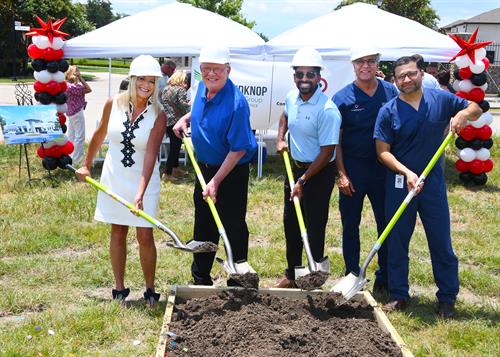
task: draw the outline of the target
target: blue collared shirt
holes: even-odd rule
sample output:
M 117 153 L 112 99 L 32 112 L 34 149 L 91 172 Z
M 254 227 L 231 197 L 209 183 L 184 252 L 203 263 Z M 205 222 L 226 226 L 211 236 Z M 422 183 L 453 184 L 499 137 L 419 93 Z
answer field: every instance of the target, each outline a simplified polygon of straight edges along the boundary
M 308 101 L 304 102 L 301 98 L 298 89 L 293 90 L 288 93 L 285 102 L 285 114 L 288 118 L 288 129 L 290 136 L 290 145 L 291 155 L 294 160 L 305 162 L 312 162 L 319 155 L 321 146 L 326 146 L 338 144 L 341 121 L 340 113 L 336 105 L 318 87 L 313 95 Z M 335 152 L 332 157 L 331 161 L 335 160 Z
M 229 78 L 225 85 L 211 100 L 207 100 L 205 85 L 200 81 L 193 104 L 191 114 L 191 129 L 192 141 L 199 161 L 213 165 L 221 165 L 230 151 L 234 152 L 243 150 L 247 151 L 238 164 L 248 163 L 255 153 L 257 148 L 255 137 L 250 126 L 250 110 L 246 99 Z

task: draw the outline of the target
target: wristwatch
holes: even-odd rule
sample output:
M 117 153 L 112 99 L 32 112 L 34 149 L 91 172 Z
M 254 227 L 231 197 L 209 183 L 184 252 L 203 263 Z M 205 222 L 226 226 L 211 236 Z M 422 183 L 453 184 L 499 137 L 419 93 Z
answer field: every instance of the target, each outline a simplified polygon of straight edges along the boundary
M 305 186 L 306 182 L 305 180 L 300 177 L 297 179 L 297 182 L 303 187 Z

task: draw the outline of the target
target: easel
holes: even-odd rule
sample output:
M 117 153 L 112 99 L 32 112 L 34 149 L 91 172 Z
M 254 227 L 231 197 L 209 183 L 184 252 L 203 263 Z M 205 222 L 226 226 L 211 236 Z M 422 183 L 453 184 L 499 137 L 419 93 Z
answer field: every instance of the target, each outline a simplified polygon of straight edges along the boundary
M 31 182 L 41 180 L 39 179 L 32 179 L 31 174 L 29 159 L 27 149 L 28 144 L 32 143 L 30 142 L 25 142 L 27 143 L 23 143 L 19 144 L 19 154 L 18 175 L 19 179 L 21 176 L 22 158 L 22 154 L 23 148 L 24 146 L 24 151 L 28 176 L 28 184 L 31 188 Z M 51 170 L 47 169 L 46 169 L 48 172 L 48 176 L 51 182 L 54 182 L 55 180 L 51 173 Z M 46 156 L 44 145 L 44 142 L 40 142 L 40 144 L 45 158 Z

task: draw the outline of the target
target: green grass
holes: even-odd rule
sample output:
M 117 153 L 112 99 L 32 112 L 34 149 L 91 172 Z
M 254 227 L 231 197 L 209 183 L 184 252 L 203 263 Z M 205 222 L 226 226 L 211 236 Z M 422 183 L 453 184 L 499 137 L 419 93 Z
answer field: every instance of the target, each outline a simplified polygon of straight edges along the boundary
M 165 307 L 163 300 L 157 309 L 150 310 L 142 305 L 143 278 L 138 256 L 138 248 L 133 232 L 129 233 L 126 284 L 132 289 L 131 306 L 124 308 L 111 301 L 110 294 L 113 282 L 108 253 L 109 227 L 93 221 L 96 192 L 90 185 L 75 182 L 70 173 L 59 170 L 53 173 L 59 184 L 52 185 L 35 154 L 36 146 L 30 145 L 32 177 L 40 179 L 27 186 L 27 174 L 24 167 L 19 179 L 17 169 L 19 147 L 0 145 L 0 355 L 11 356 L 62 355 L 150 355 L 155 349 Z M 413 296 L 407 313 L 389 313 L 389 318 L 416 356 L 494 356 L 500 354 L 498 297 L 500 289 L 499 203 L 500 153 L 497 136 L 492 152 L 496 166 L 485 187 L 462 186 L 453 170 L 454 150 L 448 149 L 447 174 L 454 249 L 459 257 L 461 289 L 457 304 L 457 318 L 452 321 L 438 321 L 435 315 L 435 288 L 426 240 L 422 226 L 418 222 L 410 248 L 410 284 Z M 251 234 L 249 260 L 261 277 L 261 286 L 271 287 L 282 274 L 286 264 L 282 220 L 282 199 L 283 167 L 280 157 L 270 157 L 264 168 L 264 178 L 258 181 L 253 168 L 249 188 L 248 223 Z M 177 183 L 163 184 L 158 218 L 177 233 L 184 241 L 192 236 L 193 211 L 192 198 L 193 175 Z M 185 284 L 190 282 L 190 255 L 166 247 L 167 235 L 155 230 L 158 252 L 157 289 L 164 294 L 171 284 Z M 327 232 L 327 254 L 330 258 L 332 277 L 324 288 L 330 288 L 334 279 L 342 276 L 344 267 L 341 252 L 341 228 L 338 210 L 338 194 L 336 188 L 332 197 Z M 377 239 L 373 216 L 366 203 L 361 229 L 363 258 Z M 212 273 L 217 282 L 225 282 L 225 273 L 216 264 Z M 369 277 L 373 275 L 376 265 L 369 266 Z M 134 340 L 142 341 L 137 347 L 132 344 Z M 55 335 L 48 335 L 48 329 L 55 330 Z M 93 177 L 98 178 L 100 171 L 96 169 Z

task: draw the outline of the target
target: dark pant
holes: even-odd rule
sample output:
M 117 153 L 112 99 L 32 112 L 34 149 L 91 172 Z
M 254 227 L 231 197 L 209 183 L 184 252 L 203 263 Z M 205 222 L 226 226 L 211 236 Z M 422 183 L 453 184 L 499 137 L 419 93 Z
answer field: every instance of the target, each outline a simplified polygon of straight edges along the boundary
M 246 260 L 248 253 L 248 243 L 249 233 L 245 219 L 247 206 L 249 171 L 249 163 L 238 165 L 227 175 L 218 188 L 216 207 L 227 234 L 232 249 L 234 261 Z M 204 201 L 202 194 L 202 188 L 197 180 L 193 196 L 195 208 L 194 239 L 200 241 L 210 241 L 218 244 L 219 238 L 218 230 L 212 214 L 206 201 Z M 210 273 L 216 253 L 197 253 L 193 255 L 193 261 L 191 270 L 195 285 L 213 285 Z M 220 167 L 208 166 L 201 164 L 200 168 L 207 183 L 211 180 Z
M 179 166 L 179 159 L 180 149 L 182 144 L 182 140 L 176 136 L 173 130 L 173 125 L 171 126 L 167 126 L 166 132 L 170 140 L 170 146 L 167 160 L 165 173 L 168 175 L 172 175 L 173 169 Z
M 378 163 L 375 159 L 355 158 L 344 156 L 344 162 L 345 168 L 355 190 L 350 196 L 339 193 L 339 207 L 342 223 L 342 244 L 344 260 L 346 268 L 346 274 L 352 272 L 358 275 L 360 271 L 359 260 L 360 262 L 360 238 L 359 229 L 365 195 L 370 201 L 376 223 L 378 236 L 380 236 L 385 226 L 384 202 L 385 182 L 385 168 Z M 378 252 L 378 258 L 379 268 L 376 273 L 376 282 L 387 287 L 387 245 L 384 243 Z M 375 242 L 376 237 L 371 237 L 371 241 Z
M 303 196 L 301 200 L 301 207 L 307 232 L 312 255 L 315 261 L 320 261 L 324 254 L 325 230 L 328 218 L 329 207 L 329 203 L 335 180 L 336 171 L 335 162 L 331 162 L 318 173 L 309 180 L 303 188 Z M 290 201 L 290 189 L 288 180 L 286 177 L 284 188 L 284 224 L 286 243 L 286 254 L 288 265 L 285 274 L 290 279 L 295 279 L 295 275 L 294 268 L 302 265 L 302 254 L 303 244 L 293 201 Z M 295 182 L 306 170 L 306 168 L 301 168 L 293 167 L 293 173 Z

